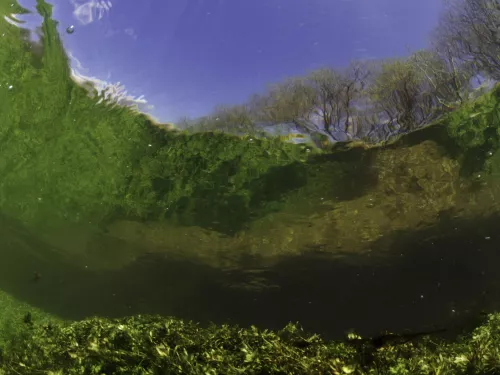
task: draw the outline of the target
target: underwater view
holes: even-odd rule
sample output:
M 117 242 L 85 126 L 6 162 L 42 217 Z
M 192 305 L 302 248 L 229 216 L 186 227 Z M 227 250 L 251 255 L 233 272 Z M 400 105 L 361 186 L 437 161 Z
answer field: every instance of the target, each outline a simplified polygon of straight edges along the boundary
M 500 0 L 145 0 L 0 0 L 0 371 L 0 375 L 223 374 L 500 374 Z

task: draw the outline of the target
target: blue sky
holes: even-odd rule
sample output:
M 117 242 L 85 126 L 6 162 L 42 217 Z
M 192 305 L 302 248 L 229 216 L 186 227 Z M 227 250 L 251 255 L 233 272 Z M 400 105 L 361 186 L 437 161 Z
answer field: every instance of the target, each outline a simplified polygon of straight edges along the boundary
M 396 57 L 427 46 L 429 33 L 437 24 L 437 18 L 442 6 L 441 0 L 162 0 L 52 0 L 54 16 L 59 22 L 65 46 L 73 58 L 73 65 L 80 74 L 113 83 L 120 82 L 131 96 L 147 101 L 151 113 L 162 121 L 175 121 L 181 116 L 196 117 L 207 113 L 217 104 L 234 104 L 244 102 L 251 94 L 265 90 L 266 85 L 292 75 L 301 75 L 312 69 L 324 66 L 344 66 L 352 59 Z M 20 0 L 21 5 L 32 7 L 34 0 Z M 75 32 L 69 35 L 63 30 L 74 24 Z

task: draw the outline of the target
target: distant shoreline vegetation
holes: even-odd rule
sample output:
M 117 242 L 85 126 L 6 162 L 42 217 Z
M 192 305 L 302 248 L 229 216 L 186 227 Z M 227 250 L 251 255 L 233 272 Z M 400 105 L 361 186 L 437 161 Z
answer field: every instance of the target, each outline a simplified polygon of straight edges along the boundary
M 211 114 L 195 120 L 181 119 L 178 124 L 180 128 L 192 131 L 220 131 L 237 134 L 273 133 L 273 128 L 287 126 L 291 132 L 298 132 L 309 137 L 314 135 L 330 142 L 358 139 L 371 143 L 386 140 L 392 136 L 414 130 L 432 122 L 442 115 L 454 110 L 490 89 L 500 78 L 500 37 L 497 31 L 500 14 L 498 1 L 486 0 L 454 0 L 448 3 L 440 18 L 439 26 L 433 31 L 431 48 L 415 52 L 409 58 L 360 61 L 352 61 L 348 67 L 340 69 L 327 67 L 312 71 L 304 76 L 291 77 L 282 82 L 270 85 L 264 94 L 251 96 L 247 103 L 239 105 L 218 105 Z

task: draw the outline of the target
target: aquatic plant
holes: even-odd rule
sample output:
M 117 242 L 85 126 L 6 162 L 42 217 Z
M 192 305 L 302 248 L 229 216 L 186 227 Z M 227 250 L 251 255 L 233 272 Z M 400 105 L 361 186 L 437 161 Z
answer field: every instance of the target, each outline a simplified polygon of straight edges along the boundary
M 453 342 L 433 337 L 431 333 L 420 335 L 405 335 L 389 334 L 372 338 L 364 338 L 352 333 L 342 342 L 326 341 L 317 335 L 305 332 L 299 325 L 291 323 L 279 331 L 262 330 L 255 327 L 243 328 L 225 325 L 213 325 L 203 328 L 194 323 L 167 317 L 141 315 L 119 319 L 92 318 L 72 323 L 46 322 L 23 318 L 22 327 L 15 336 L 11 336 L 9 343 L 2 346 L 1 374 L 218 374 L 389 374 L 492 374 L 500 372 L 500 314 L 492 314 L 477 328 Z
M 470 176 L 471 173 L 491 168 L 491 163 L 488 163 L 488 159 L 497 151 L 500 145 L 500 86 L 498 83 L 493 90 L 481 96 L 474 101 L 463 105 L 463 106 L 447 115 L 443 120 L 446 125 L 449 135 L 463 151 L 463 155 L 461 156 L 462 168 L 464 174 Z

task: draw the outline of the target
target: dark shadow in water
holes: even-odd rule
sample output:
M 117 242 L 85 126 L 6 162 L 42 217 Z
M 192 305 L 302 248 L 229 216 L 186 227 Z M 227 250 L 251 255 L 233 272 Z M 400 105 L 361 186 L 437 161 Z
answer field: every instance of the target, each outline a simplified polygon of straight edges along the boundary
M 364 335 L 374 335 L 385 329 L 395 332 L 416 331 L 445 327 L 454 332 L 462 328 L 482 310 L 500 309 L 500 274 L 496 271 L 500 260 L 500 237 L 496 236 L 500 217 L 460 222 L 447 218 L 442 225 L 417 232 L 400 233 L 393 248 L 389 251 L 383 241 L 374 245 L 373 255 L 380 251 L 393 256 L 368 262 L 366 257 L 358 263 L 352 258 L 349 265 L 344 262 L 332 260 L 319 252 L 305 257 L 290 258 L 271 268 L 258 270 L 268 286 L 275 284 L 264 292 L 229 288 L 228 284 L 236 284 L 250 275 L 249 271 L 228 273 L 190 262 L 173 261 L 163 257 L 148 255 L 119 271 L 96 272 L 85 268 L 77 269 L 46 245 L 33 239 L 25 230 L 9 221 L 2 220 L 1 237 L 0 288 L 24 301 L 65 318 L 77 319 L 96 314 L 113 317 L 141 313 L 155 313 L 174 316 L 206 323 L 210 321 L 275 329 L 282 328 L 288 321 L 299 321 L 305 329 L 323 334 L 326 338 L 340 338 L 351 328 Z M 37 271 L 42 277 L 33 276 Z
M 316 171 L 317 174 L 330 179 L 330 184 L 327 190 L 323 191 L 321 195 L 328 199 L 335 198 L 336 201 L 352 200 L 361 196 L 372 190 L 378 184 L 378 176 L 373 168 L 373 164 L 376 158 L 377 149 L 367 150 L 361 147 L 349 149 L 342 149 L 341 142 L 335 146 L 340 152 L 315 155 L 308 160 L 308 168 L 309 174 L 314 173 L 314 166 L 321 168 L 321 171 Z

